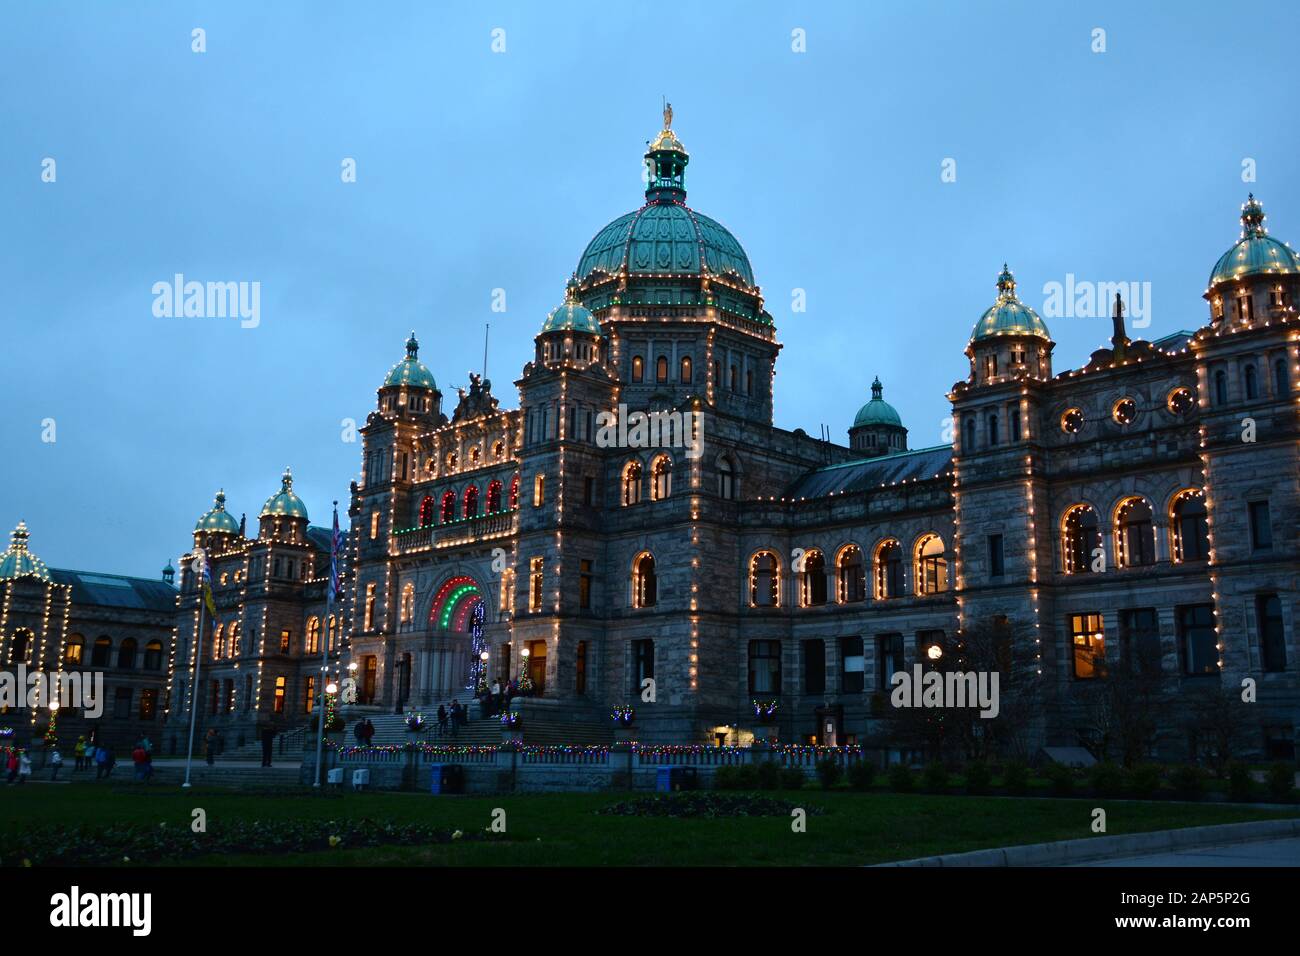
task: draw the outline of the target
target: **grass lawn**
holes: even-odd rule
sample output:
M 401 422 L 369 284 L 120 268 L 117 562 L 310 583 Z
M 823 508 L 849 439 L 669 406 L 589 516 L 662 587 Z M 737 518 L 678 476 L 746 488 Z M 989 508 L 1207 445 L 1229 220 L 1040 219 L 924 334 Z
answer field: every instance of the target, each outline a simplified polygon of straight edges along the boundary
M 404 793 L 367 793 L 320 797 L 296 792 L 253 794 L 214 789 L 144 788 L 79 783 L 0 788 L 0 827 L 21 833 L 39 824 L 96 824 L 132 823 L 189 827 L 192 807 L 204 808 L 210 828 L 227 819 L 369 819 L 430 824 L 470 831 L 488 828 L 495 807 L 507 813 L 507 841 L 329 850 L 295 855 L 215 855 L 188 862 L 204 865 L 314 866 L 349 865 L 591 866 L 596 865 L 858 865 L 934 854 L 1091 836 L 1091 810 L 1098 805 L 1107 810 L 1108 835 L 1209 824 L 1238 822 L 1300 815 L 1300 810 L 1273 810 L 1199 804 L 1147 803 L 1120 800 L 971 797 L 809 790 L 767 794 L 803 807 L 823 806 L 825 814 L 807 816 L 807 833 L 793 833 L 789 818 L 679 819 L 596 815 L 596 810 L 630 796 L 616 793 L 467 797 Z

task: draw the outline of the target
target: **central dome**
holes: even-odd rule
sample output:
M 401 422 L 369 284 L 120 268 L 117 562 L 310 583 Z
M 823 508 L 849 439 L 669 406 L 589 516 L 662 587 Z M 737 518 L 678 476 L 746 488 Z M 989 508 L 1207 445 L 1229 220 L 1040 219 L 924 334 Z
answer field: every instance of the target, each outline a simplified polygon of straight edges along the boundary
M 720 223 L 685 204 L 684 171 L 690 157 L 671 127 L 671 105 L 664 110 L 664 128 L 647 147 L 645 205 L 614 220 L 599 231 L 584 250 L 576 270 L 583 304 L 596 313 L 611 305 L 682 307 L 688 309 L 713 308 L 770 326 L 772 317 L 765 311 L 748 256 L 738 240 Z

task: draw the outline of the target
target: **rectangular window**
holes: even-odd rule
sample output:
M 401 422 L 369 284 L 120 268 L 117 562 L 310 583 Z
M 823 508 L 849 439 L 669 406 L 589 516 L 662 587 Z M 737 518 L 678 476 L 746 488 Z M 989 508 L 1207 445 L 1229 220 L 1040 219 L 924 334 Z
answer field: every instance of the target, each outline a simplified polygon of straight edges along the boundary
M 543 598 L 544 568 L 544 559 L 540 557 L 532 557 L 530 561 L 529 600 L 529 610 L 534 612 L 541 609 Z
M 999 534 L 988 535 L 989 573 L 991 577 L 1001 577 L 1005 574 L 1003 540 L 1003 535 Z
M 1272 549 L 1272 537 L 1268 501 L 1249 502 L 1249 518 L 1252 548 L 1257 551 Z
M 749 693 L 779 695 L 781 691 L 781 670 L 780 663 L 781 645 L 779 641 L 763 640 L 749 641 Z
M 1155 609 L 1146 608 L 1120 610 L 1120 636 L 1121 656 L 1126 665 L 1136 672 L 1147 674 L 1159 674 L 1161 669 L 1161 648 L 1158 621 Z
M 825 646 L 824 640 L 818 639 L 802 641 L 802 669 L 804 677 L 804 694 L 823 694 L 825 690 L 826 667 Z
M 115 719 L 124 720 L 129 719 L 132 707 L 133 690 L 128 687 L 118 687 L 115 692 L 113 715 Z M 216 682 L 213 683 L 214 691 L 218 689 Z M 217 702 L 214 696 L 214 704 Z
M 1021 416 L 1018 404 L 1014 403 L 1008 407 L 1007 414 L 1009 426 L 1010 440 L 1018 443 L 1021 439 Z
M 316 691 L 316 675 L 306 675 L 305 680 L 304 703 L 304 712 L 310 714 L 314 710 Z
M 534 484 L 533 507 L 537 508 L 543 505 L 545 498 L 545 474 L 539 474 L 535 476 Z
M 859 636 L 841 638 L 841 681 L 843 693 L 862 693 L 865 688 L 865 664 L 863 639 Z
M 877 679 L 878 690 L 887 691 L 891 688 L 891 678 L 896 673 L 904 670 L 904 643 L 902 634 L 887 634 L 876 637 Z
M 146 688 L 142 690 L 140 702 L 139 715 L 140 720 L 150 721 L 155 719 L 158 693 L 158 688 Z
M 280 637 L 279 648 L 279 653 L 285 655 L 290 654 L 291 640 L 291 631 L 288 629 L 282 629 Z
M 641 694 L 643 681 L 654 677 L 654 640 L 633 640 L 632 645 L 633 666 L 632 671 L 632 694 L 637 695 Z
M 1070 615 L 1068 619 L 1073 661 L 1073 671 L 1075 679 L 1090 679 L 1099 676 L 1104 667 L 1104 633 L 1102 616 L 1096 613 Z
M 1277 594 L 1260 594 L 1256 598 L 1257 624 L 1263 670 L 1271 672 L 1285 671 L 1286 667 L 1286 652 L 1281 602 Z
M 274 700 L 274 713 L 279 714 L 284 714 L 285 700 L 287 686 L 287 682 L 285 677 L 282 676 L 275 679 Z
M 1214 627 L 1213 605 L 1202 605 L 1182 606 L 1177 609 L 1180 645 L 1183 661 L 1183 671 L 1187 676 L 1219 674 L 1218 661 L 1217 636 Z
M 592 575 L 592 561 L 583 558 L 579 562 L 579 609 L 589 609 L 591 605 Z
M 374 510 L 371 515 L 370 530 L 370 540 L 376 540 L 379 534 L 380 520 L 380 511 Z
M 586 506 L 592 506 L 594 503 L 594 476 L 585 476 L 583 487 L 583 504 Z

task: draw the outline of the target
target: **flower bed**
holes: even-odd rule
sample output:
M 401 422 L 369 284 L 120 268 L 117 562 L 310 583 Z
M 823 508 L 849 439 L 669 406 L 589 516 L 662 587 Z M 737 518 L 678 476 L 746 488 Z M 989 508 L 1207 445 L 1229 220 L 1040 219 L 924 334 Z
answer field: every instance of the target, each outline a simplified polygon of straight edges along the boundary
M 694 791 L 641 797 L 620 802 L 600 809 L 597 813 L 603 815 L 698 818 L 775 816 L 787 817 L 800 806 L 790 802 L 760 795 L 744 793 L 721 793 L 709 791 Z M 824 809 L 816 806 L 801 807 L 810 815 L 821 815 Z

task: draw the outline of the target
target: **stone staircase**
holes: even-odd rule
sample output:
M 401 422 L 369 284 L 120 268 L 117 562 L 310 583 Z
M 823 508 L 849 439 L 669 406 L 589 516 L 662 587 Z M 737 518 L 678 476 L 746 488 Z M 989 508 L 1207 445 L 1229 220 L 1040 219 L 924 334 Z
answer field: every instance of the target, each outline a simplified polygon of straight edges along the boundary
M 581 708 L 536 698 L 516 698 L 509 709 L 521 713 L 523 727 L 522 734 L 525 744 L 544 745 L 576 745 L 609 744 L 614 741 L 612 723 L 599 720 L 594 709 Z M 487 746 L 500 744 L 505 736 L 498 716 L 483 718 L 477 701 L 470 701 L 469 720 L 454 737 L 451 733 L 439 736 L 436 719 L 437 705 L 418 711 L 425 716 L 429 729 L 419 735 L 408 732 L 405 714 L 379 713 L 357 713 L 349 719 L 343 743 L 350 746 L 356 743 L 354 728 L 357 721 L 368 718 L 375 728 L 373 743 L 377 745 L 400 745 L 410 742 L 464 746 Z

